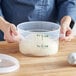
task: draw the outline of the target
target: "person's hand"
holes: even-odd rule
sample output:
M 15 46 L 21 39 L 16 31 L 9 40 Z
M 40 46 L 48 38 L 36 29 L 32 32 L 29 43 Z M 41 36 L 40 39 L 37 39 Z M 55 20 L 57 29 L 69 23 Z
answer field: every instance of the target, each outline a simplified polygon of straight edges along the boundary
M 8 42 L 14 42 L 18 41 L 18 35 L 15 25 L 8 22 L 1 17 L 0 18 L 0 30 L 2 30 L 4 34 L 4 39 Z
M 64 16 L 61 20 L 61 26 L 60 33 L 61 35 L 60 40 L 71 41 L 74 37 L 72 31 L 72 30 L 69 25 L 70 25 L 71 21 L 71 17 L 69 16 Z

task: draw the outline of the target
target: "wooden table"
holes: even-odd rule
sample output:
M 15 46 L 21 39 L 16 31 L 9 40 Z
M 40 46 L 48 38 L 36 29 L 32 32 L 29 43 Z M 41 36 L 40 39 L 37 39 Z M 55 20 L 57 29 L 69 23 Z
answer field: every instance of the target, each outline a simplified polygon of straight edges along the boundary
M 16 57 L 20 62 L 20 68 L 18 70 L 11 73 L 0 75 L 1 76 L 76 76 L 76 66 L 71 66 L 73 65 L 68 64 L 67 59 L 68 54 L 72 52 L 76 52 L 76 39 L 75 39 L 70 42 L 63 42 L 65 41 L 60 42 L 59 52 L 55 55 L 54 55 L 47 57 L 31 57 L 25 56 L 19 52 L 18 45 L 17 43 L 10 43 L 4 42 L 0 42 L 0 53 L 2 53 L 10 55 Z

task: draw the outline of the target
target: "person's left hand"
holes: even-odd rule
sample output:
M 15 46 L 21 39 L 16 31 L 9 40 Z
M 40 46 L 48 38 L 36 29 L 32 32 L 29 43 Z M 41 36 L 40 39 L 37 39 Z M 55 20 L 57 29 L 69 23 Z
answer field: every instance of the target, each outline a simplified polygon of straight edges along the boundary
M 15 25 L 7 21 L 2 17 L 0 17 L 0 29 L 4 34 L 4 40 L 6 40 L 8 42 L 19 42 L 20 40 L 20 38 L 17 30 Z
M 69 16 L 64 16 L 61 20 L 61 26 L 60 33 L 61 35 L 60 40 L 71 41 L 74 37 L 72 31 L 71 27 L 70 29 L 71 17 Z

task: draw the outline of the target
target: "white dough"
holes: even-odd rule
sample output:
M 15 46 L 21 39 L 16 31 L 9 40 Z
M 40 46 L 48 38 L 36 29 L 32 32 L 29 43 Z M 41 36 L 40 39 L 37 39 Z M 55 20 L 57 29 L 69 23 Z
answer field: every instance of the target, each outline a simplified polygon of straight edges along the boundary
M 76 53 L 71 53 L 70 55 L 69 53 L 68 59 L 68 63 L 71 64 L 76 64 Z
M 56 54 L 58 50 L 58 41 L 59 40 L 55 41 L 52 39 L 48 37 L 46 36 L 48 35 L 44 35 L 40 33 L 34 33 L 32 34 L 31 34 L 27 36 L 22 40 L 20 41 L 19 46 L 20 52 L 24 54 L 30 54 L 36 56 L 45 56 L 49 55 Z

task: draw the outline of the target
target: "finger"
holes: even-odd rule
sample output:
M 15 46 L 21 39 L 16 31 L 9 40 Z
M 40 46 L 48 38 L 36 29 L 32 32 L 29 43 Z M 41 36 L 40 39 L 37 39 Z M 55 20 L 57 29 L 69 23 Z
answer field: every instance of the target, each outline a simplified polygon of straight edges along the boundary
M 62 41 L 65 40 L 65 38 L 64 34 L 60 33 L 59 41 L 60 40 Z
M 5 32 L 4 35 L 4 39 L 8 42 L 14 42 L 13 36 L 11 35 L 10 30 L 7 30 L 6 34 Z
M 10 42 L 14 42 L 14 40 L 10 38 L 8 38 L 7 35 L 4 39 L 6 40 L 4 41 Z
M 20 40 L 20 38 L 19 33 L 16 37 L 13 33 L 12 35 L 15 42 L 19 42 Z
M 60 37 L 59 39 L 60 41 L 64 41 L 65 39 Z
M 68 27 L 66 34 L 66 36 L 70 36 L 68 35 L 72 34 L 72 30 L 69 28 Z
M 62 27 L 61 26 L 60 33 L 60 40 L 63 41 L 65 39 L 66 29 Z
M 12 24 L 10 29 L 14 35 L 15 35 L 19 34 L 17 32 L 17 30 L 14 24 Z
M 71 41 L 74 37 L 72 30 L 69 28 L 68 27 L 66 34 L 65 40 L 67 41 Z
M 65 38 L 65 41 L 70 41 L 75 38 L 74 37 L 74 36 L 75 35 L 71 34 Z

